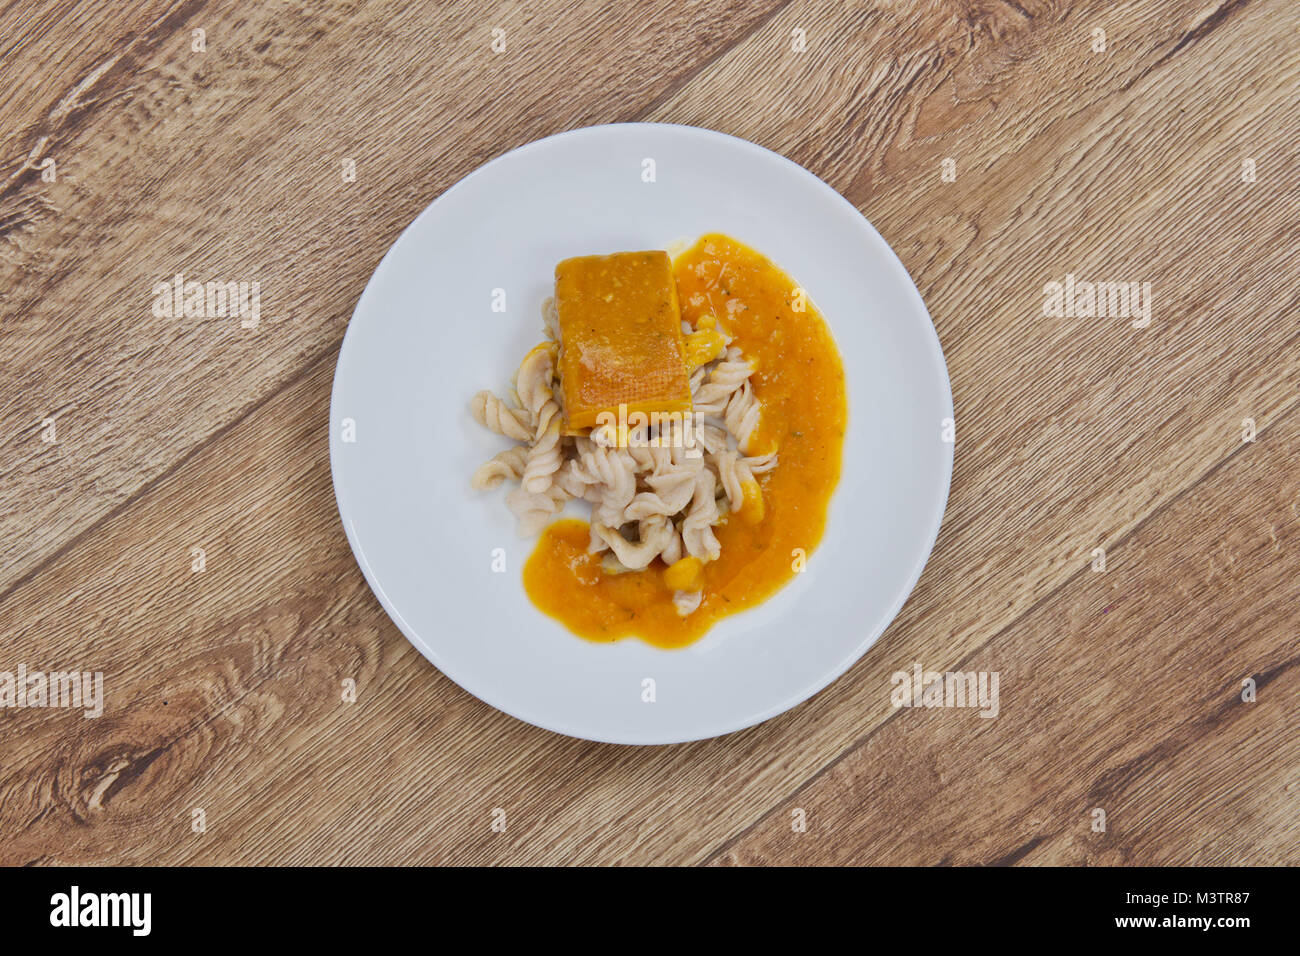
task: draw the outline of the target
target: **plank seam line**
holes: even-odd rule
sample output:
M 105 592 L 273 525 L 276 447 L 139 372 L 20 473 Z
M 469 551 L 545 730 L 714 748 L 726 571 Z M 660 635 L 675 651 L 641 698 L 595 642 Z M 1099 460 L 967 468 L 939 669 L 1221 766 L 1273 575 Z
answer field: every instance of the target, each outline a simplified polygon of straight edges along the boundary
M 756 817 L 747 827 L 720 843 L 717 848 L 701 859 L 697 865 L 708 865 L 733 847 L 781 807 L 797 797 L 825 774 L 862 747 L 879 731 L 902 712 L 903 708 L 895 708 L 892 712 L 860 738 L 854 741 L 790 792 Z M 1241 442 L 1238 446 L 1170 498 L 1145 515 L 1125 533 L 1108 546 L 1108 553 L 1112 553 L 1123 546 L 1147 525 L 1194 491 L 1239 455 L 1248 443 Z M 1012 628 L 1034 613 L 1083 574 L 1090 573 L 1090 567 L 1085 564 L 984 641 L 956 662 L 955 669 L 962 669 L 965 664 L 997 641 Z M 1285 420 L 1300 404 L 1299 398 L 1282 409 L 1266 427 L 1257 432 L 1257 439 L 1273 430 L 1278 423 Z
M 341 341 L 331 344 L 309 359 L 303 367 L 259 399 L 243 413 L 202 439 L 168 468 L 144 484 L 118 505 L 112 508 L 92 524 L 69 539 L 38 564 L 0 591 L 0 604 L 87 537 L 173 475 L 186 463 L 271 401 L 278 395 L 303 379 L 331 351 L 341 347 Z M 676 94 L 704 71 L 767 24 L 794 0 L 784 0 L 765 17 L 744 31 L 674 85 L 633 115 L 642 118 Z
M 644 117 L 653 112 L 673 98 L 721 59 L 747 41 L 760 30 L 768 25 L 791 4 L 794 0 L 783 0 L 764 17 L 736 36 L 731 42 L 726 44 L 670 87 L 631 115 L 631 119 L 644 121 Z
M 210 725 L 240 703 L 269 679 L 265 678 L 246 688 L 215 711 L 209 712 L 189 726 L 182 729 L 148 753 L 150 765 L 177 742 Z M 47 804 L 43 810 L 19 831 L 24 834 L 48 815 L 54 809 L 54 804 Z M 13 865 L 26 867 L 39 864 L 42 860 L 49 858 L 47 853 L 36 859 Z M 73 815 L 77 822 L 84 825 L 85 821 L 79 818 L 74 809 Z M 131 767 L 140 761 L 132 760 Z M 131 777 L 138 777 L 139 771 Z
M 0 605 L 16 592 L 142 498 L 150 494 L 213 444 L 242 424 L 282 393 L 306 378 L 339 347 L 340 342 L 331 342 L 280 384 L 252 403 L 242 412 L 201 440 L 163 471 L 151 478 L 94 522 L 71 537 L 45 558 L 14 581 L 0 592 Z

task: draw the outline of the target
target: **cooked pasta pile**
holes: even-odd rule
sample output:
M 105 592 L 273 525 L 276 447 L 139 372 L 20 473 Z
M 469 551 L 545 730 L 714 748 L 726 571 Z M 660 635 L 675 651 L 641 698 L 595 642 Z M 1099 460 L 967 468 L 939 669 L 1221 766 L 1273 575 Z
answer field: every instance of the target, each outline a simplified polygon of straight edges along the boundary
M 662 434 L 654 424 L 621 436 L 608 427 L 593 428 L 590 435 L 565 435 L 556 372 L 557 349 L 553 300 L 543 306 L 548 340 L 525 355 L 505 400 L 486 390 L 474 396 L 470 409 L 479 424 L 518 442 L 481 466 L 471 478 L 474 489 L 492 489 L 509 479 L 520 484 L 505 497 L 523 536 L 534 536 L 574 498 L 591 503 L 590 552 L 607 554 L 601 564 L 606 572 L 641 571 L 658 558 L 667 566 L 678 614 L 688 615 L 700 605 L 699 569 L 722 553 L 713 529 L 731 513 L 751 522 L 763 518 L 763 499 L 756 477 L 777 467 L 776 451 L 756 455 L 751 445 L 763 410 L 751 383 L 752 366 L 716 324 L 694 329 L 684 322 L 695 427 Z

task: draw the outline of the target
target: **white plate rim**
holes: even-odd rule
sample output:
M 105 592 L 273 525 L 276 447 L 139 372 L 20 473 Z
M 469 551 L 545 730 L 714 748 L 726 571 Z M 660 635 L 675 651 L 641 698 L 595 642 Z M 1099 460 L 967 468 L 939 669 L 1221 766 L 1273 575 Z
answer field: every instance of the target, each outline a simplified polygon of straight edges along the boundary
M 562 139 L 591 134 L 594 129 L 661 127 L 682 134 L 726 139 L 743 150 L 755 151 L 775 160 L 852 213 L 880 254 L 882 262 L 901 279 L 901 285 L 925 318 L 922 332 L 938 371 L 945 409 L 954 409 L 948 365 L 930 312 L 901 259 L 865 215 L 824 180 L 791 159 L 751 141 L 708 128 L 681 124 L 632 122 L 577 127 L 528 142 L 500 154 L 471 171 L 432 200 L 396 237 L 373 271 L 351 315 L 336 360 L 328 420 L 331 480 L 347 541 L 367 583 L 388 616 L 417 651 L 460 688 L 490 706 L 522 722 L 568 737 L 596 742 L 638 746 L 672 745 L 719 737 L 760 724 L 802 704 L 845 674 L 875 643 L 894 620 L 915 588 L 933 551 L 946 512 L 954 463 L 955 443 L 948 443 L 941 480 L 942 491 L 932 504 L 924 546 L 888 607 L 858 642 L 818 678 L 766 708 L 693 735 L 661 738 L 653 734 L 598 734 L 565 726 L 542 715 L 525 713 L 451 666 L 408 624 L 371 569 L 348 513 L 340 483 L 335 423 L 342 383 L 339 371 L 357 318 L 361 314 L 378 279 L 398 248 L 424 218 L 435 215 L 437 206 L 445 199 L 467 188 L 497 165 Z

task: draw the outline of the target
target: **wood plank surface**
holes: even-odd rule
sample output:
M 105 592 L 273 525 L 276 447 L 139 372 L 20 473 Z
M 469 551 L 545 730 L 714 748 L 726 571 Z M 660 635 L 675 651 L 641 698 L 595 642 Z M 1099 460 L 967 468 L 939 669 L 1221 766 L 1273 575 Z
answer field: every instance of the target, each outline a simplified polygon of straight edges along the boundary
M 332 3 L 14 3 L 0 10 L 0 396 L 0 666 L 93 667 L 108 676 L 104 716 L 0 708 L 0 863 L 1300 863 L 1297 589 L 1300 428 L 1300 45 L 1300 5 L 1285 0 L 1097 3 L 650 3 L 637 5 Z M 897 250 L 931 310 L 952 375 L 958 432 L 952 492 L 935 553 L 902 613 L 873 649 L 833 686 L 782 717 L 725 738 L 674 747 L 626 748 L 566 739 L 514 721 L 465 694 L 410 648 L 369 591 L 345 542 L 331 493 L 325 423 L 337 349 L 361 288 L 396 235 L 442 191 L 493 155 L 561 129 L 630 119 L 688 123 L 739 135 L 790 156 L 843 192 Z M 261 284 L 261 322 L 156 318 L 152 287 L 176 274 Z M 999 673 L 1000 713 L 894 707 L 891 674 L 922 668 Z M 1044 316 L 1044 285 L 1065 277 L 1152 283 L 1152 322 Z M 491 831 L 492 809 L 506 809 L 507 832 Z M 345 678 L 357 681 L 357 703 L 340 699 Z

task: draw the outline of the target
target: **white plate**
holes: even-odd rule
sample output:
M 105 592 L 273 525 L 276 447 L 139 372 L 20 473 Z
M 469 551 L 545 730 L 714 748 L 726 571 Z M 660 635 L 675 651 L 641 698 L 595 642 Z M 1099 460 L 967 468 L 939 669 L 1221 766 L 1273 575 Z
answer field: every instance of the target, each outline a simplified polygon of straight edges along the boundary
M 576 737 L 617 743 L 660 744 L 711 737 L 755 724 L 797 705 L 843 673 L 868 649 L 897 613 L 929 557 L 946 504 L 954 447 L 940 433 L 953 404 L 942 351 L 924 304 L 897 256 L 855 208 L 804 168 L 754 144 L 708 130 L 662 124 L 624 124 L 580 129 L 534 142 L 487 163 L 437 199 L 406 229 L 378 266 L 355 310 L 337 364 L 331 404 L 330 458 L 337 501 L 349 542 L 371 588 L 404 635 L 442 672 L 481 700 L 528 723 Z M 508 443 L 474 423 L 467 407 L 478 389 L 503 390 L 525 352 L 543 338 L 539 304 L 552 289 L 555 262 L 576 255 L 663 247 L 711 231 L 726 232 L 767 255 L 799 282 L 826 317 L 843 355 L 850 408 L 841 481 L 833 498 L 826 535 L 802 573 L 761 606 L 722 620 L 699 642 L 679 650 L 661 650 L 634 638 L 603 645 L 582 640 L 536 609 L 524 593 L 520 571 L 535 542 L 518 538 L 502 489 L 478 494 L 468 486 L 472 470 Z M 506 572 L 492 571 L 494 549 L 505 549 Z M 506 290 L 506 312 L 491 310 L 496 288 Z M 644 181 L 645 160 L 654 160 L 654 182 Z M 644 701 L 646 680 L 654 680 L 654 702 Z

